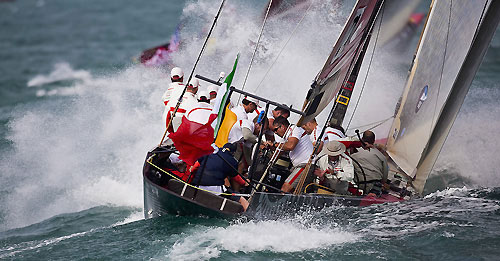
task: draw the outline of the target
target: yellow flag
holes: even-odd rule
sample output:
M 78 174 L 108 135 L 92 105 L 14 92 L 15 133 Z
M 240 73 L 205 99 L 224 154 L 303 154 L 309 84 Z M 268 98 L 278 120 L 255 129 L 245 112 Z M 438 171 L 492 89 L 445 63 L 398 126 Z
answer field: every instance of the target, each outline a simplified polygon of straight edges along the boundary
M 237 121 L 237 117 L 236 114 L 229 109 L 229 105 L 227 105 L 225 111 L 224 119 L 223 120 L 218 131 L 217 136 L 215 143 L 217 147 L 222 148 L 228 141 L 229 133 L 233 126 Z

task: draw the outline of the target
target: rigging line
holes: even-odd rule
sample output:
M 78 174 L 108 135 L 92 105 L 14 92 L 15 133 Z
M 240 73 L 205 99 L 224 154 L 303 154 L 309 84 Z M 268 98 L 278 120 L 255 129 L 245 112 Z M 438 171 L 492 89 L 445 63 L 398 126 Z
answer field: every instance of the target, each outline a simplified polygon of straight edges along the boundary
M 245 85 L 247 81 L 249 73 L 251 69 L 256 53 L 258 49 L 261 37 L 263 33 L 264 28 L 267 21 L 268 16 L 273 0 L 270 0 L 266 13 L 257 42 L 250 62 L 249 67 L 246 74 L 241 90 L 244 90 Z M 240 93 L 238 100 L 238 104 L 239 104 L 241 97 L 242 94 Z
M 362 129 L 363 127 L 372 126 L 372 125 L 374 126 L 368 129 L 368 130 L 372 129 L 381 125 L 391 119 L 395 117 L 393 116 L 391 116 L 387 118 L 382 120 L 370 123 L 363 125 L 362 125 L 348 129 L 346 129 L 346 132 L 351 129 Z
M 438 104 L 439 96 L 442 83 L 444 69 L 445 67 L 449 37 L 451 22 L 452 10 L 452 6 L 453 0 L 450 1 L 449 9 L 450 9 L 449 13 L 447 29 L 446 35 L 445 46 L 443 54 L 443 58 L 439 80 L 439 84 L 438 85 L 436 99 L 434 107 L 434 111 L 432 120 L 432 124 L 429 129 L 429 138 L 432 134 L 433 130 L 436 123 L 436 119 L 438 112 L 438 108 L 437 110 Z
M 310 9 L 315 1 L 313 0 L 306 11 L 305 10 L 304 14 L 292 32 L 288 39 L 283 46 L 273 62 L 268 69 L 260 82 L 256 88 L 254 92 L 256 92 L 262 84 L 269 73 L 286 47 L 289 42 L 295 34 L 295 33 L 306 16 L 309 12 Z
M 363 83 L 361 90 L 350 118 L 348 123 L 346 127 L 346 131 L 349 127 L 351 123 L 356 111 L 362 96 L 366 83 L 368 75 L 369 74 L 374 55 L 378 40 L 381 26 L 383 19 L 385 8 L 384 2 L 382 2 L 382 12 L 381 17 L 374 44 L 372 53 L 366 74 Z
M 208 33 L 204 43 L 196 61 L 191 72 L 186 85 L 185 86 L 177 102 L 176 106 L 168 123 L 162 138 L 159 145 L 161 146 L 172 123 L 173 118 L 174 118 L 176 113 L 179 108 L 182 101 L 184 95 L 191 80 L 198 63 L 206 47 L 207 43 L 214 28 L 218 20 L 218 18 L 223 8 L 224 4 L 226 0 L 222 0 L 221 4 L 215 17 L 211 27 Z

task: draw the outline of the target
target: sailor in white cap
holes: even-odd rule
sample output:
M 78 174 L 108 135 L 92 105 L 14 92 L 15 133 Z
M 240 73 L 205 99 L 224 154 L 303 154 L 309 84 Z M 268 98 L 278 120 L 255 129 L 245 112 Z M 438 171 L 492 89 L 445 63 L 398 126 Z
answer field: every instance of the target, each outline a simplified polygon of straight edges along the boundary
M 182 117 L 193 108 L 197 105 L 198 102 L 196 98 L 196 94 L 200 85 L 198 79 L 195 78 L 190 81 L 182 98 L 181 104 L 176 112 L 175 116 L 172 120 L 172 125 L 174 133 L 182 122 Z M 168 125 L 168 120 L 171 116 L 177 105 L 178 100 L 181 95 L 183 90 L 177 89 L 172 93 L 172 99 L 168 103 L 166 109 L 168 109 L 168 115 L 166 122 Z
M 170 84 L 168 88 L 165 92 L 162 97 L 163 100 L 165 105 L 169 102 L 171 96 L 174 91 L 175 90 L 184 88 L 183 81 L 183 77 L 184 75 L 182 69 L 178 67 L 174 67 L 171 71 L 171 79 L 172 83 Z
M 354 169 L 352 161 L 345 153 L 346 148 L 345 145 L 337 141 L 330 141 L 324 145 L 324 146 L 316 161 L 317 168 L 315 169 L 314 173 L 319 179 L 319 183 L 334 190 L 338 194 L 348 194 L 347 190 L 348 188 L 349 182 L 354 183 Z
M 218 86 L 217 86 L 213 84 L 207 88 L 207 91 L 209 95 L 210 104 L 213 106 L 214 106 L 216 99 L 218 90 Z
M 198 101 L 196 105 L 189 111 L 187 112 L 186 116 L 188 120 L 202 124 L 206 124 L 209 120 L 212 113 L 212 107 L 209 102 L 207 93 L 204 91 L 200 91 L 198 94 Z
M 165 91 L 162 97 L 165 107 L 162 119 L 163 119 L 163 122 L 166 122 L 170 108 L 167 106 L 169 102 L 174 91 L 177 92 L 180 88 L 181 92 L 184 88 L 183 79 L 184 74 L 181 68 L 177 67 L 174 67 L 171 71 L 171 81 L 172 81 L 169 85 L 168 89 Z

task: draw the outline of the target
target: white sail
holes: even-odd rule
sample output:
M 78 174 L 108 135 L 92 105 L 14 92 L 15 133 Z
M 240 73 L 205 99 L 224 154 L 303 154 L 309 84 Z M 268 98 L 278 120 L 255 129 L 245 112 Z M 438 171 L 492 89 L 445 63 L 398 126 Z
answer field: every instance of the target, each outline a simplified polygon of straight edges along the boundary
M 439 0 L 432 2 L 430 12 L 419 45 L 402 100 L 389 134 L 387 148 L 387 152 L 397 165 L 407 174 L 414 179 L 413 186 L 418 192 L 422 193 L 425 182 L 434 164 L 461 106 L 472 81 L 497 26 L 500 18 L 499 11 L 499 1 L 475 0 L 476 1 Z

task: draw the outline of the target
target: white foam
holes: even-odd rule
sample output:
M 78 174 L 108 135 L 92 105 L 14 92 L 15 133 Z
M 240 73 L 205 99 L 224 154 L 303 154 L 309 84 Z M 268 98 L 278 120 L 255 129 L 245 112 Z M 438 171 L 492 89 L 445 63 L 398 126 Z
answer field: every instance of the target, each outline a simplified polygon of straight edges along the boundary
M 112 225 L 114 228 L 114 226 L 118 226 L 134 222 L 139 220 L 143 220 L 144 218 L 144 212 L 142 211 L 135 211 L 137 212 L 133 212 L 130 216 L 126 218 L 122 221 L 115 223 L 117 224 Z
M 233 253 L 242 252 L 247 253 L 261 251 L 270 251 L 276 253 L 292 253 L 310 250 L 323 249 L 335 245 L 340 245 L 358 241 L 360 237 L 355 234 L 343 231 L 337 228 L 321 227 L 307 227 L 300 222 L 290 221 L 249 221 L 251 222 L 234 224 L 227 227 L 207 228 L 205 227 L 199 228 L 190 235 L 177 241 L 170 252 L 168 258 L 174 260 L 196 260 L 201 259 L 205 260 L 219 256 L 222 251 L 228 251 Z
M 75 212 L 101 205 L 112 205 L 142 208 L 142 167 L 146 151 L 159 142 L 163 133 L 161 115 L 164 106 L 161 100 L 165 77 L 160 71 L 137 66 L 110 75 L 92 76 L 83 83 L 74 84 L 73 88 L 78 90 L 72 100 L 59 100 L 14 112 L 12 119 L 9 123 L 10 130 L 8 138 L 12 143 L 15 150 L 1 159 L 0 163 L 3 169 L 2 178 L 9 187 L 9 193 L 2 201 L 6 216 L 2 228 L 9 228 L 22 226 L 37 222 L 62 213 Z
M 65 80 L 79 80 L 85 82 L 91 79 L 91 75 L 88 71 L 84 70 L 75 70 L 66 62 L 61 62 L 54 65 L 53 71 L 46 75 L 37 75 L 27 83 L 27 87 L 36 87 L 55 82 Z

